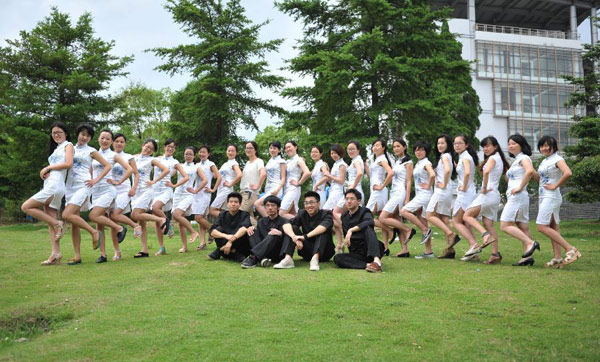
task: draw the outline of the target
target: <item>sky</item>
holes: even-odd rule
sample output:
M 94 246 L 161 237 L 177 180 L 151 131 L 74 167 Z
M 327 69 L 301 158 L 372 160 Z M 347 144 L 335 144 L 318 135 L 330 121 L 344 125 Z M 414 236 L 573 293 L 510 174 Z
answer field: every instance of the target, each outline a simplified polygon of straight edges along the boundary
M 167 87 L 176 90 L 182 89 L 190 79 L 186 74 L 171 76 L 153 69 L 164 62 L 152 53 L 147 53 L 143 50 L 155 47 L 169 47 L 193 42 L 172 19 L 171 15 L 163 6 L 165 2 L 161 0 L 0 0 L 0 46 L 6 46 L 5 39 L 17 39 L 20 30 L 30 30 L 40 21 L 49 14 L 52 6 L 58 7 L 59 11 L 70 14 L 73 22 L 84 12 L 92 13 L 93 26 L 98 37 L 104 40 L 115 40 L 115 46 L 112 53 L 119 56 L 132 55 L 136 58 L 126 69 L 130 76 L 113 79 L 109 91 L 114 94 L 132 82 L 138 82 L 155 89 Z M 287 86 L 293 86 L 309 84 L 311 79 L 303 79 L 281 68 L 285 66 L 285 60 L 293 58 L 297 53 L 294 47 L 302 36 L 302 26 L 275 8 L 272 0 L 242 0 L 242 4 L 246 9 L 246 16 L 254 22 L 260 23 L 270 19 L 270 23 L 263 27 L 260 36 L 261 42 L 279 38 L 285 39 L 278 52 L 267 54 L 266 59 L 270 66 L 270 70 L 289 79 Z M 275 104 L 290 110 L 295 108 L 292 100 L 283 98 L 269 90 L 255 89 L 256 94 L 264 98 L 271 99 Z M 256 121 L 260 130 L 280 120 L 265 113 L 257 114 Z M 590 42 L 590 31 L 589 20 L 585 20 L 578 28 L 582 42 Z M 238 135 L 251 140 L 257 132 L 253 130 L 238 129 Z

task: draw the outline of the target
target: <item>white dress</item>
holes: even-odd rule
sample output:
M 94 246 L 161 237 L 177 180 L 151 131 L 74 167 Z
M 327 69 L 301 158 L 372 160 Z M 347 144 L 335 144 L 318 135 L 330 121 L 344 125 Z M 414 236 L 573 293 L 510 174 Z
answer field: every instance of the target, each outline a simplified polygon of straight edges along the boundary
M 59 170 L 51 170 L 48 177 L 44 181 L 43 189 L 30 198 L 45 204 L 48 199 L 53 198 L 48 206 L 56 210 L 60 209 L 66 189 L 65 184 L 65 179 L 68 169 L 63 169 Z M 66 140 L 59 144 L 48 158 L 49 166 L 66 162 L 66 152 L 65 147 L 73 144 Z
M 159 163 L 160 163 L 168 168 L 169 172 L 165 177 L 153 185 L 154 193 L 154 197 L 152 201 L 152 205 L 157 202 L 162 202 L 163 204 L 162 210 L 167 211 L 171 210 L 173 205 L 172 201 L 174 193 L 173 188 L 166 186 L 166 182 L 171 180 L 177 171 L 174 167 L 180 163 L 172 156 L 163 156 L 156 157 Z M 161 168 L 154 166 L 154 179 L 158 178 L 162 172 Z
M 211 198 L 212 193 L 208 192 L 203 189 L 194 195 L 194 201 L 192 205 L 192 214 L 197 215 L 205 215 L 207 211 L 210 204 Z M 208 181 L 205 187 L 211 188 L 212 183 L 213 174 L 211 170 L 212 166 L 216 166 L 215 163 L 207 159 L 198 163 L 197 164 L 204 173 Z M 197 182 L 202 182 L 198 177 Z M 194 187 L 198 187 L 195 184 Z
M 311 173 L 311 176 L 313 188 L 319 181 L 323 179 L 324 176 L 322 171 L 321 168 L 327 164 L 322 160 L 318 160 L 315 164 Z M 324 183 L 320 185 L 316 191 L 320 195 L 321 199 L 321 201 L 326 200 L 326 191 L 325 189 L 326 183 Z
M 559 217 L 560 207 L 562 203 L 562 196 L 560 192 L 560 188 L 553 190 L 546 190 L 543 185 L 550 184 L 557 184 L 562 176 L 562 172 L 557 166 L 557 162 L 564 160 L 563 158 L 556 153 L 554 153 L 542 161 L 538 168 L 538 172 L 540 177 L 539 186 L 539 209 L 536 221 L 536 224 L 543 225 L 550 225 L 553 216 L 557 225 L 560 221 Z
M 285 164 L 286 162 L 279 154 L 269 160 L 265 166 L 267 177 L 264 192 L 265 195 L 270 195 L 272 191 L 279 187 L 281 183 L 281 164 Z M 276 196 L 281 199 L 283 195 L 283 187 Z
M 436 175 L 434 183 L 434 192 L 428 205 L 426 211 L 429 212 L 437 212 L 437 214 L 442 215 L 451 216 L 452 212 L 452 195 L 451 182 L 450 177 L 444 189 L 439 188 L 435 186 L 439 183 L 443 183 L 445 178 L 444 171 L 443 158 L 448 161 L 450 168 L 450 173 L 451 175 L 454 167 L 452 158 L 450 153 L 443 153 L 434 171 Z
M 296 154 L 286 162 L 287 166 L 286 171 L 286 183 L 284 189 L 284 193 L 281 205 L 281 210 L 290 210 L 293 203 L 297 212 L 300 206 L 298 205 L 301 194 L 301 186 L 291 184 L 291 180 L 299 181 L 302 175 L 302 170 L 298 164 L 301 159 L 299 155 Z
M 423 160 L 418 161 L 413 170 L 413 176 L 415 188 L 415 197 L 407 204 L 402 208 L 413 213 L 417 212 L 420 209 L 422 209 L 422 216 L 425 216 L 426 209 L 433 193 L 432 188 L 428 189 L 425 189 L 420 186 L 421 183 L 429 183 L 429 174 L 426 168 L 427 165 L 431 165 L 431 162 L 426 158 L 421 159 Z
M 476 168 L 472 157 L 465 149 L 459 156 L 459 157 L 456 169 L 458 177 L 457 178 L 457 194 L 453 209 L 453 215 L 455 215 L 461 210 L 466 211 L 476 197 L 476 190 L 474 182 Z M 458 190 L 458 188 L 463 185 L 465 173 L 463 160 L 468 160 L 470 167 L 470 174 L 466 190 L 462 191 Z
M 346 188 L 350 188 L 354 183 L 358 174 L 358 171 L 355 164 L 359 164 L 363 166 L 363 177 L 364 175 L 364 162 L 361 156 L 358 155 L 353 158 L 348 166 L 347 170 L 348 180 Z M 355 188 L 360 192 L 362 196 L 360 204 L 362 206 L 364 202 L 364 194 L 362 188 L 362 176 L 360 181 L 359 180 Z M 343 203 L 341 200 L 338 204 L 338 207 L 344 207 L 345 199 Z
M 503 173 L 504 166 L 500 154 L 497 152 L 489 157 L 495 161 L 494 167 L 490 172 L 488 176 L 487 193 L 479 193 L 473 202 L 469 205 L 469 209 L 474 207 L 481 206 L 481 209 L 479 215 L 493 221 L 497 220 L 498 211 L 500 202 L 499 183 Z M 487 171 L 491 165 L 488 160 L 484 167 L 483 171 Z
M 194 194 L 187 191 L 187 188 L 194 187 L 195 182 L 197 178 L 197 170 L 199 165 L 192 162 L 190 163 L 181 164 L 183 168 L 189 177 L 189 180 L 185 183 L 177 187 L 174 192 L 174 196 L 173 200 L 174 208 L 184 211 L 186 216 L 191 215 L 192 211 L 192 205 L 194 201 Z M 178 172 L 177 175 L 177 183 L 179 183 L 183 178 L 182 174 Z
M 153 168 L 152 162 L 155 158 L 152 156 L 148 156 L 140 154 L 134 157 L 140 177 L 138 186 L 135 194 L 131 201 L 131 205 L 133 209 L 141 209 L 146 210 L 150 208 L 150 205 L 153 199 L 154 191 L 152 187 L 147 184 L 151 179 L 151 175 Z
M 92 187 L 92 195 L 91 199 L 92 201 L 91 208 L 97 207 L 104 208 L 110 208 L 115 199 L 117 194 L 116 187 L 108 182 L 108 180 L 112 180 L 112 173 L 108 172 L 101 180 Z M 109 148 L 97 151 L 108 163 L 111 167 L 114 167 L 115 161 L 114 162 L 115 153 Z M 93 174 L 93 178 L 97 178 L 99 174 L 103 172 L 104 166 L 94 159 L 92 163 Z
M 381 154 L 373 162 L 370 167 L 370 196 L 366 208 L 372 211 L 376 208 L 378 212 L 382 210 L 388 200 L 389 194 L 387 186 L 381 190 L 374 190 L 372 186 L 382 184 L 385 180 L 387 174 L 385 168 L 382 166 L 383 162 L 388 162 L 385 154 Z
M 395 163 L 393 168 L 394 174 L 392 181 L 392 189 L 390 194 L 390 198 L 384 207 L 383 210 L 389 213 L 393 213 L 396 209 L 400 210 L 403 206 L 406 198 L 406 188 L 407 172 L 406 165 L 412 164 L 412 159 L 404 162 L 399 158 Z
M 508 182 L 507 195 L 507 202 L 502 212 L 500 220 L 504 222 L 529 222 L 529 197 L 526 184 L 521 192 L 512 195 L 511 190 L 519 187 L 525 175 L 525 169 L 522 165 L 522 161 L 527 160 L 531 163 L 530 157 L 521 152 L 515 159 L 507 172 Z
M 233 186 L 228 187 L 224 186 L 224 182 L 231 182 L 235 179 L 236 175 L 234 168 L 235 165 L 239 165 L 235 159 L 231 159 L 224 163 L 219 170 L 222 179 L 221 183 L 218 188 L 216 197 L 215 198 L 211 205 L 211 207 L 218 209 L 226 209 L 227 197 L 233 190 Z
M 114 202 L 112 206 L 112 210 L 121 210 L 126 213 L 130 211 L 130 205 L 131 197 L 128 195 L 132 185 L 129 177 L 120 184 L 116 186 L 117 194 Z M 114 163 L 112 170 L 112 179 L 118 182 L 122 179 L 125 173 L 125 169 L 118 163 Z M 128 165 L 130 161 L 134 156 L 123 151 L 115 154 L 121 157 Z
M 329 193 L 328 197 L 322 209 L 333 210 L 337 206 L 342 208 L 345 203 L 344 190 L 344 184 L 333 181 L 330 186 Z M 340 168 L 343 166 L 347 168 L 348 167 L 342 158 L 341 158 L 333 163 L 330 173 L 336 177 L 340 177 Z M 342 202 L 342 206 L 338 205 Z
M 91 169 L 92 165 L 92 159 L 91 154 L 97 151 L 96 149 L 85 144 L 86 145 L 74 145 L 73 167 L 69 170 L 66 185 L 66 192 L 65 196 L 67 205 L 72 204 L 80 207 L 80 211 L 87 211 L 89 206 L 88 203 L 92 188 L 87 186 L 85 182 L 92 179 Z

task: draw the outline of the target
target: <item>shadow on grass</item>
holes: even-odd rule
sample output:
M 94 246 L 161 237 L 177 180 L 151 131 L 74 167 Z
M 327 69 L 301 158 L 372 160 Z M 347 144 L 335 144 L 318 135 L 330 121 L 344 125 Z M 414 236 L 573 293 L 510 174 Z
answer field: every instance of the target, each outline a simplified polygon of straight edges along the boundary
M 39 307 L 33 310 L 23 311 L 15 311 L 9 315 L 0 317 L 0 342 L 4 344 L 16 342 L 24 342 L 42 334 L 58 328 L 74 318 L 74 314 L 70 307 L 64 306 L 48 306 L 44 307 Z

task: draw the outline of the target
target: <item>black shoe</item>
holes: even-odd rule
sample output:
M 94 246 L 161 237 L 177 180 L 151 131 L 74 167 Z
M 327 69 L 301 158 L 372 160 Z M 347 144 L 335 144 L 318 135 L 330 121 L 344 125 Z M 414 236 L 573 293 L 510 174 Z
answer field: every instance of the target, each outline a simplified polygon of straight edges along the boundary
M 396 254 L 396 257 L 401 258 L 408 258 L 410 257 L 410 253 L 408 252 L 404 253 L 400 253 Z
M 522 255 L 522 258 L 528 258 L 531 256 L 532 256 L 536 249 L 541 252 L 539 243 L 536 241 L 534 241 L 533 246 L 526 252 Z
M 449 247 L 449 248 L 444 249 L 441 255 L 437 257 L 439 258 L 437 259 L 455 259 L 455 251 L 453 248 Z
M 450 244 L 449 249 L 454 247 L 461 239 L 459 235 L 457 234 L 456 234 L 453 240 L 451 246 Z
M 133 258 L 140 258 L 149 257 L 149 254 L 141 251 L 139 252 L 133 256 L 135 257 Z
M 401 231 L 396 228 L 393 228 L 393 234 L 391 240 L 389 241 L 389 245 L 391 245 L 395 240 L 399 234 L 400 232 Z
M 119 245 L 125 239 L 127 232 L 127 228 L 123 226 L 123 230 L 122 231 L 117 233 L 117 238 Z
M 390 250 L 389 248 L 385 250 L 384 251 L 383 255 L 388 256 L 390 255 Z
M 512 264 L 512 266 L 533 266 L 535 261 L 532 257 L 529 258 L 524 260 L 516 263 Z
M 254 255 L 250 255 L 244 259 L 241 264 L 241 267 L 245 269 L 248 269 L 256 267 L 258 263 L 258 259 Z
M 416 233 L 416 230 L 413 228 L 412 228 L 408 238 L 404 243 L 405 245 L 408 244 L 408 243 L 413 237 Z
M 96 263 L 103 263 L 107 262 L 107 258 L 106 257 L 101 255 L 97 260 L 96 258 Z
M 166 216 L 166 221 L 161 227 L 161 229 L 164 225 L 163 234 L 163 235 L 167 235 L 169 230 L 170 225 L 170 221 L 171 221 L 169 216 Z
M 245 257 L 242 253 L 235 251 L 230 253 L 231 257 L 231 259 L 235 261 L 241 263 L 243 260 L 244 262 Z
M 220 251 L 218 248 L 211 253 L 207 255 L 207 257 L 213 260 L 219 260 L 221 256 Z

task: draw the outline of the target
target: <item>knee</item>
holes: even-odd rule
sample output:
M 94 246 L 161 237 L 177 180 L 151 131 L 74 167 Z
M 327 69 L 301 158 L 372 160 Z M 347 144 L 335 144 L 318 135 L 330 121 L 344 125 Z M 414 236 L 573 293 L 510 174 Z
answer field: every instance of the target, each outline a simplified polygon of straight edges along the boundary
M 505 222 L 501 222 L 500 225 L 500 229 L 504 232 L 506 232 L 510 225 L 509 223 Z
M 545 232 L 548 226 L 546 225 L 536 224 L 536 227 L 537 231 L 541 232 Z

